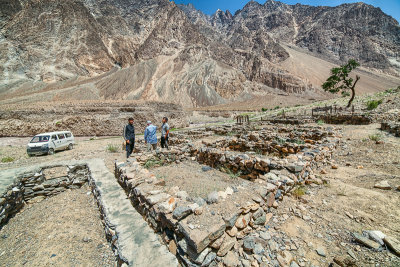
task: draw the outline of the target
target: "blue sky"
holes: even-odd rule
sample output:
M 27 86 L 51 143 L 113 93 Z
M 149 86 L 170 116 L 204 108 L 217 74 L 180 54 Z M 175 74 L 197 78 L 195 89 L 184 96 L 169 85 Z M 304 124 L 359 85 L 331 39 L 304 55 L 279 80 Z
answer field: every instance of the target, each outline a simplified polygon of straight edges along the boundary
M 233 14 L 237 10 L 242 8 L 249 0 L 175 0 L 175 3 L 179 4 L 183 3 L 185 4 L 192 3 L 196 8 L 201 10 L 207 14 L 213 14 L 218 8 L 222 10 L 229 10 Z M 400 0 L 365 0 L 361 2 L 363 2 L 381 8 L 383 12 L 394 17 L 398 21 L 400 21 Z M 280 0 L 287 4 L 294 4 L 298 3 L 319 6 L 317 5 L 330 6 L 336 6 L 345 3 L 349 3 L 360 2 L 360 0 L 356 1 L 348 0 L 324 0 L 326 1 L 318 0 Z M 262 1 L 256 1 L 262 4 L 266 2 L 266 0 Z

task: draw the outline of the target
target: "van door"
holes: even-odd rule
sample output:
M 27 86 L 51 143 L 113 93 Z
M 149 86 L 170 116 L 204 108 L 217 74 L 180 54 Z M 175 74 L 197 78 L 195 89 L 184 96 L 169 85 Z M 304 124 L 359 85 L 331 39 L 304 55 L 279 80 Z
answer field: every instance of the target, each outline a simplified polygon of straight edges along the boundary
M 57 134 L 59 140 L 58 145 L 59 143 L 59 147 L 56 148 L 59 150 L 66 148 L 68 144 L 67 143 L 65 136 L 63 133 L 59 133 L 61 134 Z
M 74 138 L 71 132 L 67 132 L 65 133 L 68 150 L 69 149 L 71 150 L 73 148 L 75 141 L 74 143 Z
M 57 150 L 57 147 L 59 147 L 58 141 L 59 142 L 58 138 L 56 134 L 55 134 L 51 136 L 51 141 L 49 143 L 49 148 L 54 148 L 52 149 Z

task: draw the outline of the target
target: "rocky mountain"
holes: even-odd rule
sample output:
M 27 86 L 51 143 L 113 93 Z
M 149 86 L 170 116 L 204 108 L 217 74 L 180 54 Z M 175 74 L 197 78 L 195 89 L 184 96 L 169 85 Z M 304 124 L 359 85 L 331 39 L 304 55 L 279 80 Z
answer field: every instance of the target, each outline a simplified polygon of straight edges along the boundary
M 269 1 L 262 5 L 252 1 L 233 15 L 228 11 L 219 10 L 212 16 L 207 16 L 190 5 L 178 5 L 166 0 L 3 0 L 0 17 L 0 99 L 5 103 L 42 100 L 79 99 L 91 100 L 96 99 L 137 100 L 172 102 L 187 107 L 207 106 L 245 100 L 259 95 L 274 94 L 296 94 L 306 97 L 320 95 L 318 89 L 320 81 L 314 82 L 315 75 L 296 72 L 291 65 L 297 65 L 293 48 L 305 48 L 321 57 L 342 61 L 351 56 L 357 58 L 365 65 L 396 74 L 399 46 L 399 27 L 394 20 L 377 9 L 363 4 L 343 5 L 335 8 L 286 5 L 278 2 Z M 371 25 L 367 33 L 365 25 Z M 377 77 L 375 85 L 383 77 Z M 340 16 L 340 20 L 335 21 L 335 16 Z
M 269 0 L 263 5 L 251 0 L 242 10 L 238 10 L 233 17 L 219 10 L 209 19 L 205 19 L 209 24 L 218 28 L 225 39 L 230 39 L 237 44 L 238 35 L 241 39 L 244 33 L 256 34 L 261 32 L 268 35 L 277 42 L 290 44 L 307 49 L 317 55 L 340 62 L 346 61 L 350 58 L 355 58 L 364 66 L 387 71 L 398 76 L 400 72 L 400 27 L 397 21 L 384 13 L 378 8 L 363 3 L 345 4 L 336 7 L 310 6 L 298 4 L 294 5 L 289 5 L 273 0 Z M 196 25 L 203 16 L 193 17 L 195 13 L 187 8 L 181 8 Z M 249 47 L 243 40 L 242 46 Z

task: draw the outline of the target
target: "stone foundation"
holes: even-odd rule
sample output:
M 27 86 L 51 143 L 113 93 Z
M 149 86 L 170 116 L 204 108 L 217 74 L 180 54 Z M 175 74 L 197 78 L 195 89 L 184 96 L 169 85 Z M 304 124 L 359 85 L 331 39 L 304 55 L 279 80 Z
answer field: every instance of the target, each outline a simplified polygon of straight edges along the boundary
M 364 115 L 321 115 L 323 116 L 318 116 L 318 117 L 315 121 L 321 120 L 326 123 L 331 124 L 338 124 L 357 125 L 367 125 L 372 123 L 374 119 L 370 116 Z
M 16 213 L 23 207 L 24 203 L 36 197 L 49 197 L 60 193 L 68 189 L 73 189 L 81 187 L 88 179 L 88 171 L 87 166 L 83 164 L 73 165 L 59 165 L 57 164 L 44 167 L 39 167 L 28 172 L 24 173 L 20 173 L 15 176 L 13 183 L 4 188 L 1 198 L 0 207 L 1 214 L 0 217 L 0 223 L 1 225 L 7 222 L 10 216 L 14 215 Z
M 228 262 L 233 258 L 237 260 L 246 258 L 245 254 L 257 256 L 260 244 L 266 241 L 254 237 L 252 233 L 264 231 L 281 199 L 298 185 L 314 183 L 319 184 L 324 183 L 314 175 L 317 170 L 330 164 L 332 151 L 336 145 L 335 133 L 329 131 L 311 130 L 304 129 L 298 133 L 297 137 L 316 139 L 302 145 L 290 144 L 279 146 L 293 152 L 279 157 L 266 157 L 249 153 L 239 153 L 235 151 L 230 151 L 231 141 L 222 140 L 221 142 L 208 143 L 198 149 L 189 143 L 169 150 L 162 150 L 151 153 L 144 153 L 125 163 L 116 163 L 115 173 L 119 183 L 125 190 L 133 206 L 139 211 L 152 227 L 161 236 L 171 252 L 176 255 L 184 266 L 229 266 Z M 149 161 L 163 162 L 161 164 L 179 164 L 185 161 L 196 161 L 221 171 L 240 174 L 240 177 L 250 181 L 241 189 L 229 187 L 222 191 L 212 192 L 205 199 L 193 198 L 183 191 L 165 186 L 165 181 L 159 179 L 146 168 Z M 267 132 L 263 133 L 259 131 L 257 137 L 255 132 L 247 134 L 236 134 L 245 140 L 254 140 L 252 144 L 268 144 L 277 149 L 276 145 L 261 140 L 270 138 Z M 242 198 L 243 203 L 236 207 L 229 208 L 223 203 L 232 202 L 246 190 L 251 192 L 251 197 Z M 236 144 L 239 150 L 247 151 L 249 146 L 244 142 Z M 217 208 L 219 204 L 224 211 L 224 215 L 213 214 L 213 210 Z M 203 227 L 192 222 L 208 221 L 211 226 Z M 276 263 L 276 255 L 266 260 L 272 265 Z
M 382 122 L 381 125 L 381 130 L 386 131 L 396 136 L 396 137 L 400 137 L 400 122 Z

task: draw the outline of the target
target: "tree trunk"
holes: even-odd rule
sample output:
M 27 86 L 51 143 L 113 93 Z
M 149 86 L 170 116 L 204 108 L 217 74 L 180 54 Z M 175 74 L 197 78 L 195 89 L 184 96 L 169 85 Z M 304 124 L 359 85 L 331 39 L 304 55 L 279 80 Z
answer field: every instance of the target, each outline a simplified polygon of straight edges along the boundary
M 355 88 L 356 84 L 360 78 L 357 74 L 356 79 L 352 87 L 350 88 L 352 92 L 352 95 L 348 103 L 347 108 L 349 108 L 355 97 Z

